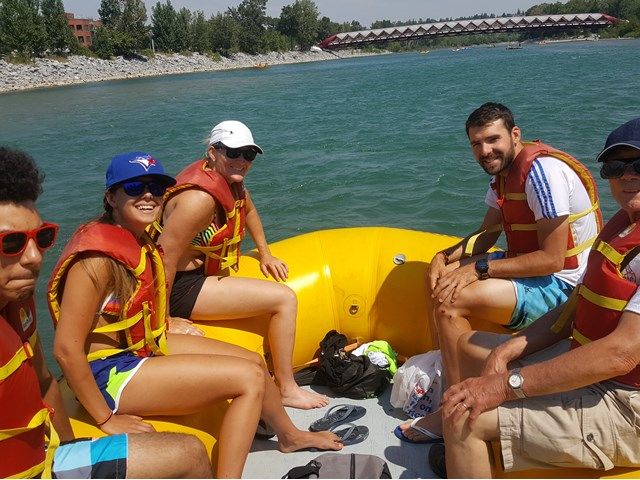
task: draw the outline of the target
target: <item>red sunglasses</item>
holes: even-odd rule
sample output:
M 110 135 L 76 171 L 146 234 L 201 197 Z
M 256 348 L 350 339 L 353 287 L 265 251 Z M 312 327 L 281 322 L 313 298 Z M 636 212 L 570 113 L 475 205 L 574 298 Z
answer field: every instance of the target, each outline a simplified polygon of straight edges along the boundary
M 29 239 L 33 239 L 40 251 L 44 251 L 54 245 L 57 236 L 59 225 L 52 223 L 44 223 L 41 227 L 27 231 L 15 231 L 0 233 L 0 255 L 7 256 L 12 256 L 21 255 L 26 249 Z

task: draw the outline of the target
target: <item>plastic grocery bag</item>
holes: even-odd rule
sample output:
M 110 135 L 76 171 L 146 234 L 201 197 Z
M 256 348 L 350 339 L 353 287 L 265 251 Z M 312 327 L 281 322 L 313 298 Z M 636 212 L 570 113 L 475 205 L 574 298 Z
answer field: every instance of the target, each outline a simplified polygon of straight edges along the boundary
M 434 350 L 426 353 L 410 357 L 405 364 L 400 367 L 393 378 L 393 384 L 390 401 L 395 408 L 401 408 L 411 418 L 423 417 L 440 407 L 442 392 L 442 359 L 440 350 Z

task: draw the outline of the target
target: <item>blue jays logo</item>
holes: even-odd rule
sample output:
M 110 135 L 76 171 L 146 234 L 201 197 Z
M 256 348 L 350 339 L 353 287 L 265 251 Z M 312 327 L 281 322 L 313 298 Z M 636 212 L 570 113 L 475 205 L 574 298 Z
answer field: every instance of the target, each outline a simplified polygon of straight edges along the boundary
M 136 163 L 142 166 L 145 170 L 146 171 L 148 171 L 151 166 L 156 166 L 156 161 L 149 155 L 145 155 L 147 156 L 138 156 L 131 160 L 129 160 L 129 163 Z

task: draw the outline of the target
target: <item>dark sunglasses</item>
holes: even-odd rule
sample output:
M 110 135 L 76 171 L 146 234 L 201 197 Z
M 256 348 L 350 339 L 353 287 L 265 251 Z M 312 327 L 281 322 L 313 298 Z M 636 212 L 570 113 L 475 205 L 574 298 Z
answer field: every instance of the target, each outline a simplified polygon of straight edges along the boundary
M 640 158 L 633 158 L 635 159 L 615 160 L 611 160 L 603 163 L 600 170 L 600 174 L 601 178 L 606 179 L 619 178 L 623 176 L 628 166 L 632 166 L 636 175 L 640 175 Z
M 238 159 L 242 155 L 245 160 L 251 162 L 256 158 L 258 152 L 254 149 L 238 148 L 233 148 L 227 147 L 223 144 L 219 144 L 215 147 L 219 150 L 225 149 L 226 153 L 225 154 L 227 158 L 232 159 Z
M 121 185 L 124 191 L 128 196 L 135 197 L 139 196 L 144 193 L 146 188 L 154 197 L 160 197 L 164 195 L 168 187 L 164 184 L 153 181 L 131 181 L 129 182 L 123 182 Z
M 39 250 L 43 251 L 54 245 L 57 236 L 58 228 L 58 224 L 48 223 L 44 223 L 40 228 L 27 231 L 17 231 L 0 233 L 0 255 L 7 256 L 14 256 L 22 254 L 25 250 L 30 239 L 34 239 Z

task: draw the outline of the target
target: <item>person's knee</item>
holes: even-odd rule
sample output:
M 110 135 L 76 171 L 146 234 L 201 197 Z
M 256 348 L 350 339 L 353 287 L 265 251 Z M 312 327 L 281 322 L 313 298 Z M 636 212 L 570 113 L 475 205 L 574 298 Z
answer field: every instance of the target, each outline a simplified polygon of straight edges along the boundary
M 184 475 L 187 476 L 191 476 L 195 478 L 208 477 L 212 475 L 212 470 L 209 456 L 204 445 L 200 439 L 192 435 L 183 434 L 181 439 L 183 455 L 180 461 L 185 463 L 190 471 L 191 475 Z
M 266 387 L 267 374 L 261 363 L 255 363 L 251 362 L 243 371 L 243 393 L 263 397 Z
M 297 296 L 295 292 L 289 286 L 282 284 L 277 284 L 278 288 L 277 303 L 279 308 L 290 309 L 297 309 Z

